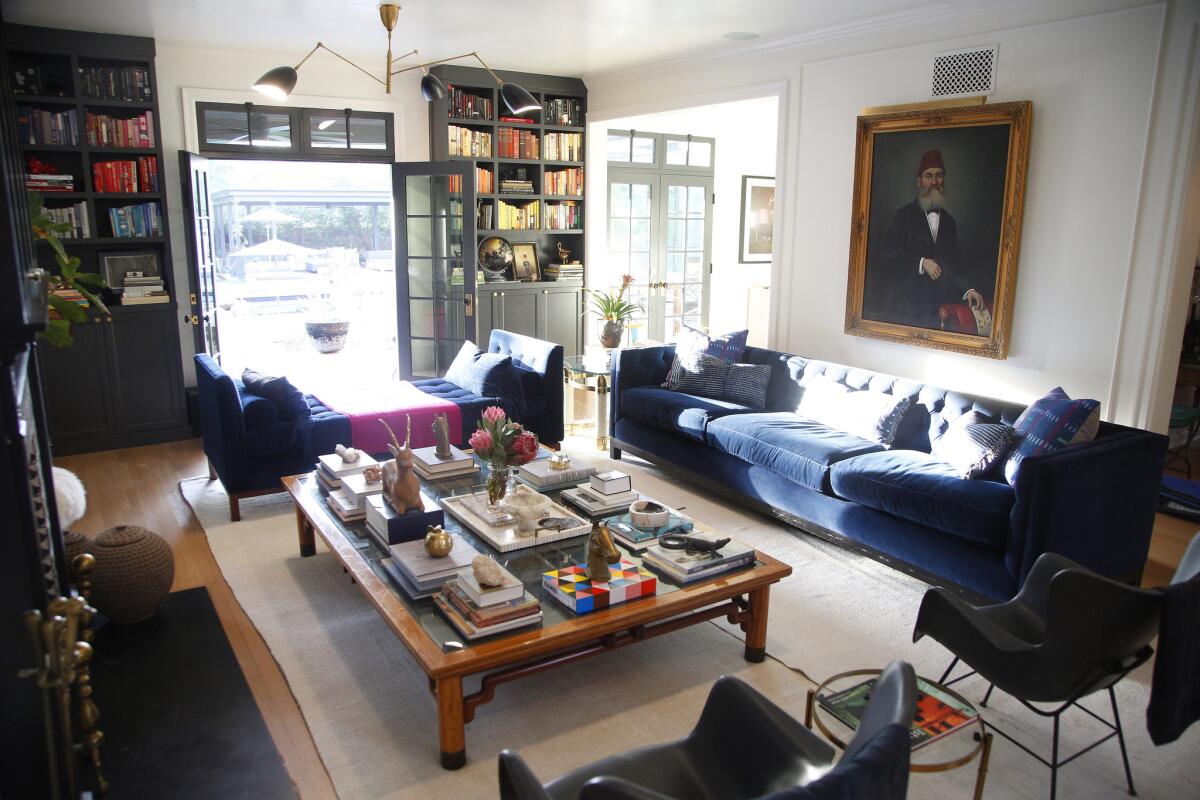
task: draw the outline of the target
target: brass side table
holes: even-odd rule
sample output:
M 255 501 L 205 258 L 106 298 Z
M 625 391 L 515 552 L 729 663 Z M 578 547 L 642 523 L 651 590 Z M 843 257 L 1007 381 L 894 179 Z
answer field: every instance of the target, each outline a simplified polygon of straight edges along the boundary
M 596 439 L 597 448 L 602 451 L 607 451 L 609 443 L 608 428 L 609 398 L 609 380 L 611 357 L 611 352 L 606 352 L 604 356 L 597 357 L 577 355 L 564 358 L 564 421 L 569 429 L 574 429 L 574 389 L 579 388 L 594 393 L 595 397 Z
M 993 736 L 986 728 L 982 715 L 974 704 L 955 691 L 927 678 L 920 679 L 977 712 L 974 721 L 912 752 L 921 759 L 910 761 L 910 772 L 919 773 L 944 772 L 964 766 L 979 757 L 979 763 L 973 796 L 974 800 L 981 800 L 987 773 Z M 878 677 L 882 671 L 877 669 L 864 669 L 839 673 L 822 682 L 817 688 L 808 692 L 804 725 L 810 729 L 815 725 L 837 747 L 844 750 L 854 731 L 826 710 L 817 700 L 818 695 L 827 696 L 852 687 L 871 677 Z M 975 731 L 971 736 L 965 736 L 968 730 Z

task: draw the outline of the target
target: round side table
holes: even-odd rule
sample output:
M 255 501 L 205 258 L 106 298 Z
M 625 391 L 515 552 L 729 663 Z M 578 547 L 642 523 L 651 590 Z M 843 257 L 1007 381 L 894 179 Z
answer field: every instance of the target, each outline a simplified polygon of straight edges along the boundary
M 978 769 L 973 796 L 974 800 L 981 800 L 983 793 L 993 736 L 986 728 L 982 715 L 974 704 L 955 691 L 927 678 L 918 677 L 919 681 L 958 701 L 975 712 L 975 718 L 963 727 L 913 750 L 910 771 L 916 773 L 944 772 L 964 766 L 978 758 Z M 850 688 L 882 673 L 877 669 L 864 669 L 843 672 L 828 678 L 815 689 L 808 692 L 804 725 L 810 729 L 814 726 L 836 746 L 843 751 L 855 731 L 818 702 L 818 697 L 827 697 Z M 974 732 L 969 737 L 965 735 L 968 730 Z

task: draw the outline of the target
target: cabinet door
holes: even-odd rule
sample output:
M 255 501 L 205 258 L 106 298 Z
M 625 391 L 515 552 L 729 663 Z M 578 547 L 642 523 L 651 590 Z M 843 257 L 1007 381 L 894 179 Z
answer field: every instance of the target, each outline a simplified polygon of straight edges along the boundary
M 181 385 L 177 377 L 178 349 L 174 313 L 155 312 L 121 314 L 106 326 L 110 331 L 112 348 L 109 354 L 116 430 L 121 433 L 184 425 Z
M 496 292 L 481 289 L 477 289 L 476 315 L 477 335 L 476 344 L 481 348 L 486 348 L 490 339 L 490 334 L 493 327 L 494 311 L 493 306 L 497 301 Z
M 505 291 L 497 294 L 501 301 L 501 315 L 493 319 L 494 325 L 510 332 L 538 338 L 538 305 L 539 293 L 532 291 Z
M 108 361 L 110 325 L 101 317 L 92 317 L 85 323 L 72 326 L 73 344 L 63 349 L 39 344 L 39 354 L 50 435 L 54 443 L 64 443 L 76 439 L 109 434 L 115 429 L 109 387 L 112 378 Z
M 545 324 L 544 339 L 562 345 L 564 349 L 564 356 L 570 356 L 579 354 L 580 298 L 581 292 L 577 289 L 567 290 L 544 290 L 545 307 L 544 314 Z

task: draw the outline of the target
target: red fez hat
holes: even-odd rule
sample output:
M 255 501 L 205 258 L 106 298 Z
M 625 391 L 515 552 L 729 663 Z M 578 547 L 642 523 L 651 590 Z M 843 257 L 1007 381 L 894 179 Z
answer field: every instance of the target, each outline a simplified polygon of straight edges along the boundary
M 925 171 L 931 168 L 938 168 L 945 169 L 941 155 L 940 150 L 928 150 L 922 157 L 916 175 L 919 176 Z

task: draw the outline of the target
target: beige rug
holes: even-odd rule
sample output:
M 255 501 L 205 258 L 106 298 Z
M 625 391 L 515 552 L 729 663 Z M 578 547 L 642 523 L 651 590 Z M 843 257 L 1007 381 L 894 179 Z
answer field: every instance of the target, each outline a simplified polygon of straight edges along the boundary
M 632 473 L 639 489 L 792 565 L 795 572 L 772 592 L 767 651 L 775 658 L 756 666 L 743 661 L 736 631 L 707 624 L 503 686 L 467 728 L 468 766 L 448 773 L 437 765 L 436 714 L 423 673 L 318 540 L 318 555 L 299 558 L 292 507 L 286 495 L 243 500 L 243 521 L 229 523 L 226 497 L 219 485 L 202 478 L 183 481 L 180 487 L 199 518 L 221 570 L 283 669 L 340 797 L 451 798 L 496 797 L 495 757 L 501 748 L 516 748 L 545 779 L 605 754 L 681 736 L 693 725 L 712 681 L 721 674 L 738 674 L 801 719 L 810 676 L 818 679 L 843 670 L 881 665 L 894 657 L 911 661 L 922 675 L 938 678 L 949 658 L 936 642 L 910 643 L 912 624 L 924 585 L 877 563 L 826 544 L 667 479 L 656 470 L 628 457 L 618 467 Z M 1154 748 L 1144 730 L 1148 672 L 1122 684 L 1121 701 L 1137 789 L 1142 797 L 1200 797 L 1200 726 L 1170 747 Z M 1060 778 L 1060 798 L 1091 798 L 1123 795 L 1123 777 L 1114 740 L 1063 769 Z M 1037 797 L 1048 793 L 1048 771 L 1002 739 L 996 739 L 985 797 Z M 913 775 L 910 797 L 969 797 L 976 772 L 970 767 L 938 775 Z M 995 697 L 987 716 L 1049 749 L 1049 727 L 1006 698 Z M 1070 753 L 1098 728 L 1081 713 L 1064 717 L 1063 752 Z M 983 688 L 968 683 L 964 693 L 979 698 Z M 577 458 L 601 458 L 583 449 Z

